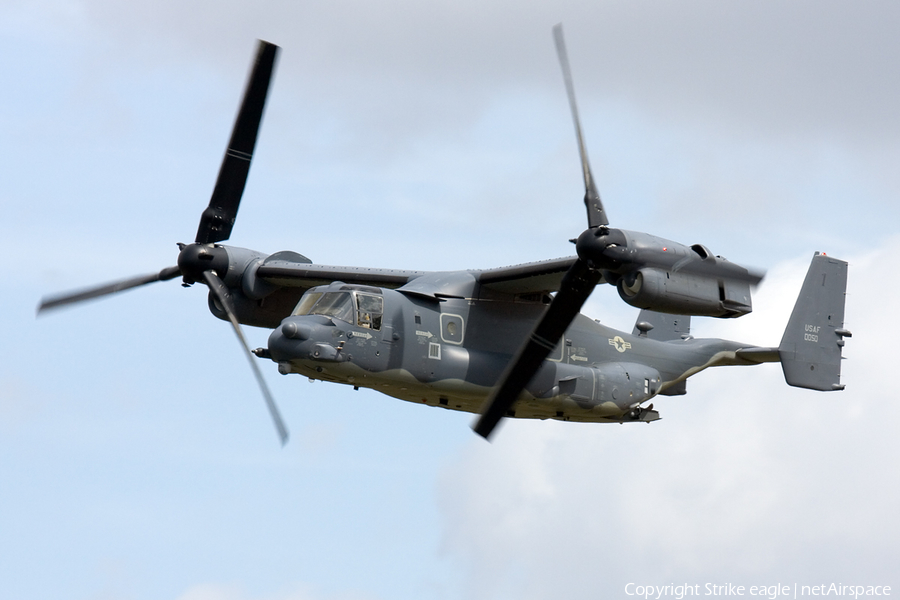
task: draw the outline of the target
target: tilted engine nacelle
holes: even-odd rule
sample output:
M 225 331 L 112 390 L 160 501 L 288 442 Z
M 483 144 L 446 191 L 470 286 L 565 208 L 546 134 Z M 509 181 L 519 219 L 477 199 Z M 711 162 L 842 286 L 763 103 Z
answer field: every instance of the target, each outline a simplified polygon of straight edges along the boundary
M 579 257 L 593 269 L 602 271 L 604 281 L 617 285 L 622 300 L 634 306 L 659 312 L 694 316 L 737 317 L 751 312 L 751 286 L 761 282 L 762 274 L 713 255 L 707 248 L 699 244 L 688 246 L 644 233 L 601 227 L 584 231 L 575 242 Z
M 644 268 L 621 277 L 617 284 L 620 297 L 627 303 L 633 306 L 658 312 L 684 315 L 722 317 L 739 317 L 752 311 L 750 282 L 734 279 L 714 278 L 700 274 L 679 272 L 671 272 L 654 268 Z
M 310 261 L 297 253 L 282 252 L 269 256 L 255 251 L 216 244 L 212 245 L 191 244 L 183 246 L 177 262 L 187 284 L 201 281 L 201 273 L 206 270 L 212 270 L 219 276 L 226 287 L 236 316 L 242 324 L 272 329 L 278 326 L 285 315 L 289 314 L 306 289 L 298 287 L 280 287 L 268 283 L 256 275 L 257 268 L 266 260 L 287 258 L 299 262 Z M 225 321 L 230 320 L 215 293 L 210 290 L 208 298 L 208 306 L 213 315 Z

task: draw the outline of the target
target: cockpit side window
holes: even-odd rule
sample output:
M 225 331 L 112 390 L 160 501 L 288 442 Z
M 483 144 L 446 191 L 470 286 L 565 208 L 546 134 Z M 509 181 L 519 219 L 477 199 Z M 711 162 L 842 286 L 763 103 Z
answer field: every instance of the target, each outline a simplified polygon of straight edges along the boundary
M 361 327 L 377 330 L 381 330 L 383 311 L 383 297 L 379 295 L 375 295 L 357 292 L 356 295 L 358 307 L 357 316 L 357 325 Z
M 305 315 L 309 314 L 312 308 L 322 295 L 322 292 L 312 292 L 304 294 L 304 295 L 292 313 L 292 316 Z
M 329 316 L 349 323 L 353 323 L 354 307 L 352 296 L 350 292 L 325 292 L 308 314 Z

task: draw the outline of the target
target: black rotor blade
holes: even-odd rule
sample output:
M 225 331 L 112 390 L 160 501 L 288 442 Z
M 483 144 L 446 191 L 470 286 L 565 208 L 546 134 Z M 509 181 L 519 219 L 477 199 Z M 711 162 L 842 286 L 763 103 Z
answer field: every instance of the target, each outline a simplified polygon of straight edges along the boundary
M 246 182 L 279 46 L 260 40 L 256 57 L 231 136 L 208 207 L 203 211 L 195 242 L 205 244 L 226 240 L 230 237 Z
M 263 395 L 283 447 L 286 443 L 289 435 L 278 409 L 260 370 L 243 334 L 240 324 L 235 315 L 228 293 L 227 288 L 220 278 L 212 271 L 203 271 L 204 281 L 215 295 L 229 319 L 249 361 Z
M 133 277 L 112 282 L 77 292 L 58 296 L 45 297 L 38 307 L 37 312 L 38 316 L 44 311 L 79 302 L 119 292 L 151 283 L 173 279 L 182 273 L 178 266 L 166 268 L 156 273 Z
M 584 200 L 587 210 L 589 229 L 609 224 L 600 196 L 596 188 L 592 174 L 583 137 L 576 101 L 572 77 L 565 45 L 561 23 L 553 27 L 553 31 L 556 47 L 564 78 L 569 102 L 576 132 L 585 184 L 585 195 Z
M 556 346 L 569 325 L 578 313 L 600 279 L 600 272 L 589 268 L 585 262 L 578 258 L 564 277 L 559 291 L 527 340 L 521 347 L 507 368 L 482 410 L 481 415 L 473 427 L 475 432 L 487 439 L 500 420 L 513 406 L 524 388 L 531 380 L 543 361 Z

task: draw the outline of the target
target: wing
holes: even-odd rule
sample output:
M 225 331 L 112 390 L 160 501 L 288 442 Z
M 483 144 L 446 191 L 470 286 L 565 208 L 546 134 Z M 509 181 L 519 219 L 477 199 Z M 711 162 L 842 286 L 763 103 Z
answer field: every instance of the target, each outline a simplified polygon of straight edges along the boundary
M 256 270 L 256 276 L 273 285 L 282 287 L 308 288 L 320 285 L 327 285 L 334 281 L 388 288 L 397 288 L 427 273 L 422 271 L 319 265 L 313 264 L 299 254 L 286 258 L 282 252 L 267 258 Z
M 479 271 L 470 271 L 480 285 L 498 292 L 512 294 L 522 294 L 558 291 L 563 277 L 578 258 L 573 256 Z
M 431 273 L 424 271 L 335 266 L 313 264 L 304 257 L 293 253 L 278 253 L 266 258 L 256 271 L 256 276 L 275 286 L 307 288 L 330 283 L 334 281 L 396 289 Z M 562 258 L 483 270 L 473 270 L 467 271 L 478 284 L 500 293 L 515 294 L 550 292 L 558 290 L 562 279 L 577 257 Z

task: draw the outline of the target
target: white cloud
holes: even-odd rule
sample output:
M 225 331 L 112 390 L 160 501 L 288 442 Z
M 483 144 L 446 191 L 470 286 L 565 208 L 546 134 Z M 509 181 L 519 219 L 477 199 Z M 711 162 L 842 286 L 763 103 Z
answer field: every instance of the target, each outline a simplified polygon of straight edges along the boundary
M 870 141 L 897 138 L 898 131 L 892 115 L 897 77 L 892 61 L 898 43 L 891 24 L 896 21 L 897 5 L 885 1 L 851 5 L 844 2 L 734 2 L 727 5 L 708 0 L 667 3 L 614 0 L 588 3 L 579 0 L 531 5 L 527 10 L 508 2 L 436 2 L 425 4 L 400 0 L 374 4 L 353 0 L 316 4 L 271 0 L 264 2 L 121 3 L 104 0 L 86 0 L 75 6 L 90 20 L 93 29 L 128 46 L 183 60 L 186 54 L 216 62 L 243 58 L 247 41 L 259 36 L 283 44 L 303 66 L 290 71 L 312 74 L 324 93 L 358 88 L 357 108 L 374 100 L 364 90 L 373 86 L 395 88 L 398 102 L 411 82 L 436 91 L 435 101 L 452 90 L 483 88 L 469 100 L 477 102 L 486 86 L 515 90 L 557 77 L 542 68 L 553 64 L 549 27 L 561 20 L 567 25 L 578 87 L 588 93 L 599 90 L 660 115 L 718 121 L 719 126 L 762 130 L 778 136 L 807 135 Z M 334 74 L 352 72 L 351 80 L 336 82 Z
M 178 597 L 178 600 L 243 600 L 246 598 L 237 586 L 232 585 L 214 584 L 202 584 L 193 586 Z
M 312 592 L 309 587 L 295 584 L 281 591 L 259 595 L 246 592 L 242 587 L 236 584 L 210 583 L 205 583 L 192 586 L 179 596 L 176 600 L 374 600 L 375 596 L 357 592 L 347 591 L 334 594 L 324 594 Z

